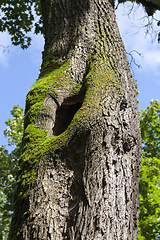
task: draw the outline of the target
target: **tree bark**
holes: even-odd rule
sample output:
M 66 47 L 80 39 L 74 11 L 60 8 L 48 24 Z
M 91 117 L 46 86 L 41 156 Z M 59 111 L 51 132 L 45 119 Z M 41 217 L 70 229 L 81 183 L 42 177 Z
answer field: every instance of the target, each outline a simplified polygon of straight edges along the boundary
M 45 46 L 43 54 L 43 61 L 40 76 L 28 94 L 26 99 L 25 130 L 23 141 L 23 153 L 20 160 L 17 181 L 17 188 L 15 194 L 15 208 L 11 226 L 9 239 L 42 240 L 59 240 L 63 239 L 74 240 L 118 240 L 137 239 L 138 197 L 138 183 L 141 149 L 139 122 L 135 87 L 122 41 L 118 29 L 113 9 L 110 3 L 106 0 L 42 0 L 41 4 L 45 33 Z

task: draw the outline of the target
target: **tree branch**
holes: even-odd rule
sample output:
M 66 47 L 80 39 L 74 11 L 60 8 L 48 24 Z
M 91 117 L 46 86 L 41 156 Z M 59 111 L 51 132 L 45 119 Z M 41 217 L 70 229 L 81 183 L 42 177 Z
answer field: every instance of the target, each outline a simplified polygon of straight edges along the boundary
M 148 6 L 155 8 L 156 10 L 160 10 L 160 1 L 158 0 L 137 0 L 145 6 L 147 6 L 150 7 Z
M 2 53 L 5 53 L 6 51 L 9 52 L 9 46 L 5 47 L 7 46 L 0 45 L 0 47 L 2 47 L 3 48 Z

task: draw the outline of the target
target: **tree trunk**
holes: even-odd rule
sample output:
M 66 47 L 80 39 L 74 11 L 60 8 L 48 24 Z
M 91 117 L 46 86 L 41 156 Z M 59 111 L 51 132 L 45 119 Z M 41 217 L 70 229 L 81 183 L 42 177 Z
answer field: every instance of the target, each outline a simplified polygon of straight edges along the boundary
M 43 60 L 40 77 L 31 89 L 27 96 L 25 118 L 25 131 L 23 141 L 23 153 L 20 160 L 15 197 L 15 209 L 10 232 L 10 239 L 39 240 L 59 240 L 63 239 L 74 240 L 121 240 L 137 240 L 138 196 L 138 183 L 141 149 L 139 123 L 135 88 L 125 51 L 118 29 L 113 9 L 110 3 L 106 0 L 42 0 L 41 2 L 45 33 L 45 48 L 43 54 Z

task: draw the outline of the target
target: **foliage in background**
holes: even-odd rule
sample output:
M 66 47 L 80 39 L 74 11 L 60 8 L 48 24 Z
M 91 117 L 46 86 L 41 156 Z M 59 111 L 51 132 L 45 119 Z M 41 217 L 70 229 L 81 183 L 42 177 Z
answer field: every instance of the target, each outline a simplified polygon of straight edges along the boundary
M 135 84 L 136 92 L 136 96 L 140 95 L 139 94 L 138 86 L 139 84 L 137 80 L 134 80 Z M 137 98 L 137 103 L 138 105 L 139 101 Z
M 18 106 L 13 106 L 13 107 L 12 111 L 11 109 L 12 119 L 9 118 L 5 123 L 6 123 L 7 127 L 5 131 L 4 132 L 4 136 L 8 138 L 8 145 L 11 146 L 13 145 L 16 148 L 10 153 L 9 153 L 5 146 L 0 146 L 0 240 L 8 239 L 7 238 L 7 237 L 9 229 L 9 225 L 11 220 L 12 212 L 13 208 L 12 203 L 14 188 L 16 180 L 16 171 L 20 154 L 21 154 L 21 146 L 23 131 L 23 122 L 24 118 L 23 113 L 23 109 Z
M 138 230 L 139 234 L 138 236 L 138 240 L 155 240 L 160 239 L 160 103 L 156 100 L 152 100 L 146 110 L 141 110 L 139 114 L 140 116 L 140 121 L 142 141 L 142 159 L 140 171 L 139 193 L 140 209 L 139 227 Z
M 31 43 L 31 38 L 29 34 L 33 29 L 35 34 L 42 33 L 43 33 L 42 17 L 41 12 L 40 4 L 40 0 L 34 0 L 36 1 L 28 0 L 24 0 L 26 1 L 20 0 L 11 0 L 13 1 L 7 0 L 0 1 L 1 18 L 0 21 L 0 30 L 1 32 L 8 31 L 9 35 L 11 36 L 11 40 L 13 45 L 20 45 L 22 49 L 26 49 Z

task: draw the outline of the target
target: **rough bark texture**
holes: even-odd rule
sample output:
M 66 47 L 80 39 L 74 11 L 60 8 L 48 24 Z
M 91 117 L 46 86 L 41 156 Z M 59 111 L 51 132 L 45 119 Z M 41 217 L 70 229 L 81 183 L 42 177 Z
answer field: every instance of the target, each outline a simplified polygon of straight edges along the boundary
M 119 32 L 111 4 L 106 0 L 45 0 L 41 1 L 45 32 L 45 49 L 43 53 L 43 62 L 40 77 L 28 94 L 26 103 L 25 126 L 25 133 L 23 141 L 24 151 L 21 158 L 17 180 L 17 190 L 15 196 L 15 210 L 10 233 L 10 239 L 41 240 L 59 240 L 63 239 L 74 240 L 121 240 L 137 240 L 138 196 L 138 180 L 141 149 L 139 125 L 135 88 L 125 51 Z

